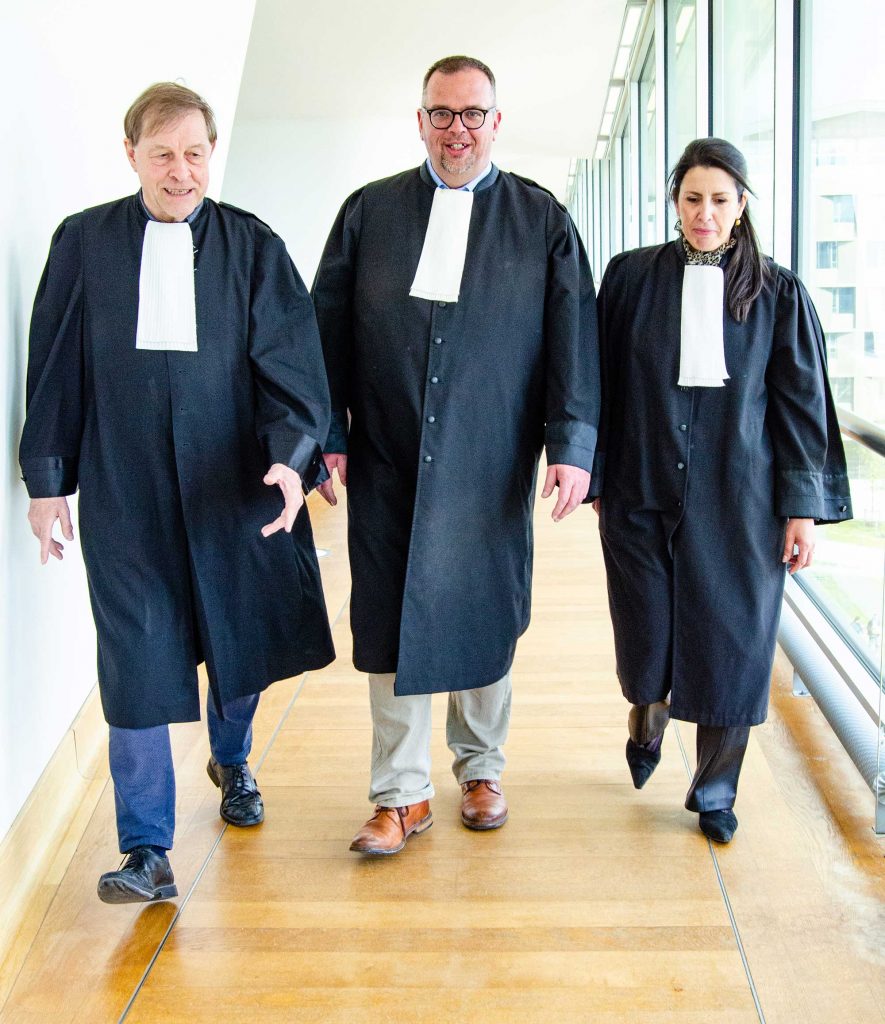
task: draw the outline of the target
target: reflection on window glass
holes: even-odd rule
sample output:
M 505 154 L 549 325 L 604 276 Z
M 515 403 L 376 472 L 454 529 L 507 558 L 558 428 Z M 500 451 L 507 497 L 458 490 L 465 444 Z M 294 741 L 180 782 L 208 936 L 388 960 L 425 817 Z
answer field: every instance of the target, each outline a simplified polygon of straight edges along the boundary
M 697 137 L 697 41 L 696 0 L 669 0 L 667 5 L 668 93 L 668 104 L 667 171 L 671 169 L 688 143 Z
M 714 133 L 736 145 L 747 159 L 750 181 L 757 198 L 751 199 L 753 219 L 763 250 L 771 254 L 773 244 L 774 120 L 774 92 L 775 0 L 721 0 L 721 17 L 714 19 Z
M 849 18 L 843 0 L 814 0 L 810 18 L 808 93 L 803 99 L 804 178 L 801 199 L 804 208 L 800 271 L 813 296 L 826 337 L 830 379 L 836 404 L 885 427 L 885 176 L 885 69 L 879 55 L 882 15 L 879 0 L 854 0 Z M 885 459 L 856 442 L 846 444 L 855 521 L 821 530 L 813 567 L 799 576 L 877 677 L 882 665 L 883 570 L 885 566 Z

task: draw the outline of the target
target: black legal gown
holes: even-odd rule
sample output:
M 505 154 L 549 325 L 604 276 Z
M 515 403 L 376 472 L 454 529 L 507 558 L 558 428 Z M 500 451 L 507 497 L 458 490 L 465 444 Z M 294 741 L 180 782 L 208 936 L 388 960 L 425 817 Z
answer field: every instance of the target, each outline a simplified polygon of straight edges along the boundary
M 329 428 L 328 392 L 313 306 L 280 238 L 254 216 L 207 199 L 193 224 L 198 352 L 137 350 L 135 345 L 142 243 L 147 219 L 138 195 L 75 214 L 57 229 L 36 298 L 31 326 L 26 418 L 19 456 L 30 497 L 70 496 L 79 488 L 79 527 L 97 633 L 100 694 L 108 723 L 130 729 L 200 718 L 196 667 L 205 657 L 215 696 L 222 702 L 263 691 L 271 682 L 328 664 L 334 656 L 307 510 L 302 508 L 291 535 L 281 531 L 265 539 L 259 529 L 281 514 L 280 490 L 261 481 L 271 463 L 287 463 L 309 487 L 323 470 L 320 446 Z
M 546 445 L 548 462 L 592 468 L 600 403 L 595 289 L 586 257 L 568 213 L 543 188 L 494 167 L 475 192 L 459 300 L 446 303 L 410 297 L 436 186 L 423 166 L 361 188 L 344 203 L 327 242 L 313 289 L 332 395 L 333 429 L 326 451 L 348 453 L 349 548 L 353 582 L 351 613 L 356 668 L 370 673 L 395 673 L 397 694 L 451 691 L 489 685 L 505 675 L 530 617 L 533 501 L 539 452 Z M 346 413 L 352 418 L 345 448 Z
M 827 378 L 823 334 L 809 295 L 795 274 L 769 261 L 772 279 L 741 324 L 724 311 L 724 354 L 729 377 L 722 388 L 678 386 L 684 256 L 681 241 L 616 255 L 606 269 L 599 297 L 603 408 L 593 492 L 602 494 L 600 522 L 616 648 L 617 670 L 624 694 L 632 704 L 656 703 L 670 693 L 672 717 L 711 726 L 755 725 L 765 719 L 785 575 L 782 557 L 787 517 L 808 517 L 824 524 L 852 518 L 844 454 Z

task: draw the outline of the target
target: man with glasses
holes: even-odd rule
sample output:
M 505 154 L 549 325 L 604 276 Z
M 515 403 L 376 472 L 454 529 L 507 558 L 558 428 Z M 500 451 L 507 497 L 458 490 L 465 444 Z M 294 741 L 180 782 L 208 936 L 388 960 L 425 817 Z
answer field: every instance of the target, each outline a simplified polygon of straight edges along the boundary
M 532 552 L 532 507 L 539 454 L 545 445 L 548 467 L 543 497 L 559 490 L 552 517 L 558 521 L 573 511 L 588 494 L 599 406 L 599 377 L 594 288 L 586 256 L 568 214 L 547 191 L 492 164 L 491 151 L 501 120 L 491 70 L 479 60 L 458 56 L 437 61 L 426 74 L 418 125 L 428 158 L 420 167 L 361 188 L 345 202 L 327 242 L 313 291 L 332 394 L 333 420 L 325 462 L 347 488 L 355 666 L 368 673 L 373 733 L 370 795 L 376 811 L 352 841 L 351 849 L 362 854 L 393 854 L 430 825 L 430 693 L 448 692 L 447 739 L 462 792 L 461 821 L 472 830 L 490 830 L 504 825 L 509 811 L 500 785 L 511 702 L 510 671 L 518 638 L 529 623 Z M 331 479 L 319 487 L 328 502 L 337 503 Z

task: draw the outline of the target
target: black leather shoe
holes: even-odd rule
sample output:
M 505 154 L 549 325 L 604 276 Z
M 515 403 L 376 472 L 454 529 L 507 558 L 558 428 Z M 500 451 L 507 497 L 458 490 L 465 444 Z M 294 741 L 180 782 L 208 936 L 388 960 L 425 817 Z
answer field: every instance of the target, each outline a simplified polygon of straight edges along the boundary
M 732 809 L 724 809 L 699 813 L 699 826 L 704 835 L 717 843 L 726 844 L 730 842 L 738 826 L 738 821 Z
M 235 826 L 246 827 L 261 823 L 264 819 L 264 808 L 262 799 L 255 780 L 247 763 L 230 766 L 221 765 L 212 757 L 207 766 L 207 772 L 212 782 L 222 790 L 220 814 L 225 821 Z
M 105 873 L 100 877 L 97 889 L 99 898 L 105 903 L 117 904 L 160 901 L 179 896 L 168 857 L 154 852 L 150 847 L 140 846 L 128 852 L 120 870 Z
M 626 758 L 635 789 L 641 789 L 648 780 L 661 760 L 661 748 L 660 743 L 653 749 L 636 744 L 632 739 L 628 738 L 626 746 Z

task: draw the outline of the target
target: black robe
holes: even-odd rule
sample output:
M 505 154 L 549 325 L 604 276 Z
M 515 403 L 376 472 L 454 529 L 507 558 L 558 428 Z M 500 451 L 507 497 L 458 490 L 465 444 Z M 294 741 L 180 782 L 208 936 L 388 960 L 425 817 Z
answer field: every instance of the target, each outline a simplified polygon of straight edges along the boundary
M 805 517 L 828 523 L 852 518 L 844 453 L 826 374 L 824 341 L 818 318 L 805 288 L 792 272 L 769 262 L 773 282 L 754 302 L 743 324 L 724 313 L 724 353 L 729 378 L 721 388 L 678 386 L 684 253 L 680 241 L 615 256 L 606 270 L 599 299 L 604 404 L 592 491 L 603 495 L 600 521 L 616 647 L 617 668 L 624 695 L 634 704 L 653 703 L 670 693 L 672 717 L 713 726 L 752 725 L 764 721 L 785 576 L 782 555 L 787 517 Z
M 328 430 L 328 394 L 312 303 L 279 238 L 250 214 L 207 200 L 193 223 L 198 352 L 148 351 L 135 349 L 141 254 L 147 218 L 138 195 L 75 214 L 57 229 L 36 298 L 31 325 L 26 418 L 19 456 L 30 497 L 70 496 L 79 487 L 80 536 L 98 637 L 98 674 L 104 713 L 112 726 L 139 728 L 200 718 L 196 666 L 205 657 L 215 697 L 222 702 L 262 691 L 273 681 L 328 664 L 334 656 L 307 510 L 301 510 L 291 536 L 282 531 L 264 540 L 259 529 L 280 515 L 281 491 L 261 481 L 271 463 L 287 463 L 310 487 L 323 470 L 320 446 Z
M 594 288 L 586 256 L 567 212 L 543 188 L 494 167 L 475 190 L 460 298 L 455 304 L 409 297 L 436 187 L 424 166 L 361 188 L 344 203 L 327 242 L 313 289 L 332 395 L 333 428 L 326 451 L 348 453 L 349 546 L 353 583 L 351 614 L 356 668 L 371 673 L 396 672 L 397 694 L 451 691 L 493 684 L 510 669 L 517 640 L 529 624 L 532 562 L 532 507 L 539 453 L 546 443 L 548 461 L 592 469 L 599 408 L 599 371 Z M 344 437 L 347 412 L 351 417 L 349 439 Z

